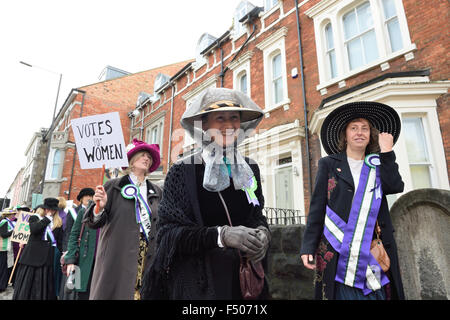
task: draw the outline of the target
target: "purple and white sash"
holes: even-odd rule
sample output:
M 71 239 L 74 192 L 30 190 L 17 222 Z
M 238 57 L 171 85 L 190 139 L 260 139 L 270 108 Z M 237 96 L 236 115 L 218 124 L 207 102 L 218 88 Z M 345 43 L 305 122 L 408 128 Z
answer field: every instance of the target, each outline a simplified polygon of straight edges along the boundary
M 332 209 L 327 206 L 325 220 L 324 235 L 336 251 L 339 252 L 339 256 L 335 280 L 348 286 L 355 287 L 363 290 L 365 295 L 380 288 L 389 282 L 388 278 L 370 252 L 370 247 L 374 229 L 381 203 L 382 197 L 381 182 L 379 170 L 379 156 L 375 154 L 369 154 L 365 159 L 361 172 L 358 188 L 355 194 L 347 223 L 340 218 Z
M 73 208 L 69 208 L 68 211 L 71 215 L 73 220 L 76 221 L 77 215 L 77 213 L 75 209 Z
M 151 210 L 146 201 L 139 190 L 139 189 L 133 182 L 129 176 L 129 179 L 131 183 L 123 187 L 121 191 L 122 196 L 127 199 L 135 199 L 135 205 L 136 221 L 140 226 L 140 228 L 144 235 L 147 242 L 149 241 L 149 236 L 151 228 Z M 143 212 L 141 215 L 141 208 Z
M 51 227 L 49 226 L 47 226 L 43 236 L 43 238 L 42 240 L 48 241 L 50 237 L 50 239 L 52 246 L 56 247 L 56 240 L 52 231 Z

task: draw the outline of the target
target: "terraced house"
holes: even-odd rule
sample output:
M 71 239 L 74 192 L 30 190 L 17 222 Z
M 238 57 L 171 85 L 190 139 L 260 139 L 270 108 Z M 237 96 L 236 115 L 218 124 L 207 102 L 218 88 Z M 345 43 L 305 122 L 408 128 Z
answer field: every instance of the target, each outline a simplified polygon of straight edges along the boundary
M 264 110 L 265 116 L 253 136 L 243 143 L 241 152 L 257 161 L 261 170 L 266 212 L 273 223 L 293 223 L 304 222 L 303 217 L 307 211 L 318 159 L 327 153 L 321 148 L 319 133 L 324 118 L 337 107 L 345 103 L 362 100 L 382 102 L 395 108 L 402 120 L 402 132 L 394 148 L 405 185 L 404 193 L 420 188 L 449 189 L 449 110 L 448 105 L 449 71 L 448 58 L 449 46 L 446 14 L 450 7 L 447 1 L 385 0 L 304 0 L 266 0 L 261 8 L 248 1 L 241 1 L 230 20 L 230 28 L 217 38 L 205 32 L 197 41 L 195 61 L 186 64 L 173 75 L 160 74 L 153 91 L 141 92 L 136 109 L 128 114 L 131 120 L 130 138 L 136 137 L 151 143 L 160 143 L 162 164 L 154 179 L 161 179 L 175 161 L 195 151 L 197 147 L 180 126 L 180 118 L 186 109 L 207 87 L 226 87 L 244 91 Z M 402 194 L 389 197 L 390 205 Z

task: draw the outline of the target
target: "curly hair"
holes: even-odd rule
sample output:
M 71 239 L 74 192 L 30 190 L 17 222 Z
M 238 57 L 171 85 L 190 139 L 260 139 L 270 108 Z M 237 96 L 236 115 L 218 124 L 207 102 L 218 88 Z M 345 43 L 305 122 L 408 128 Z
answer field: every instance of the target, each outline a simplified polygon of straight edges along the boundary
M 365 154 L 378 153 L 380 152 L 380 148 L 379 146 L 378 139 L 379 131 L 371 124 L 369 120 L 365 119 L 369 123 L 370 133 L 370 137 L 368 145 L 367 145 L 365 150 Z M 345 151 L 347 147 L 346 134 L 346 130 L 349 124 L 359 119 L 353 119 L 346 123 L 346 124 L 343 129 L 340 133 L 339 135 L 338 146 L 339 151 L 341 152 Z

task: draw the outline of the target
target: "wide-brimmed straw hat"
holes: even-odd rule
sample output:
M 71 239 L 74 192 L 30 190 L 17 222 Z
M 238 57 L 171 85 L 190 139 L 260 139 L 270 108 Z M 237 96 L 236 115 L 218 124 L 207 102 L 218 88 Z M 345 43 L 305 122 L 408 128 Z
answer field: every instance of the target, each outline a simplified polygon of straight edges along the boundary
M 324 150 L 329 154 L 335 154 L 340 152 L 338 147 L 340 134 L 351 120 L 362 118 L 368 120 L 380 133 L 383 132 L 390 133 L 393 137 L 394 145 L 400 135 L 401 125 L 400 117 L 397 112 L 391 107 L 382 103 L 367 101 L 360 101 L 345 104 L 335 109 L 326 117 L 321 128 L 321 140 Z
M 2 216 L 0 217 L 5 217 L 9 215 L 14 215 L 18 212 L 17 211 L 15 208 L 11 207 L 10 208 L 6 208 L 2 210 L 0 214 Z
M 183 115 L 181 122 L 184 127 L 194 125 L 194 121 L 199 120 L 206 114 L 219 111 L 239 111 L 241 115 L 240 119 L 241 123 L 263 118 L 263 110 L 245 94 L 240 91 L 226 88 L 208 88 L 190 105 Z
M 128 161 L 130 161 L 133 156 L 138 152 L 140 151 L 144 151 L 149 152 L 152 158 L 152 164 L 149 169 L 150 173 L 156 170 L 160 165 L 160 152 L 159 145 L 157 144 L 149 144 L 135 138 L 126 148 L 127 152 Z

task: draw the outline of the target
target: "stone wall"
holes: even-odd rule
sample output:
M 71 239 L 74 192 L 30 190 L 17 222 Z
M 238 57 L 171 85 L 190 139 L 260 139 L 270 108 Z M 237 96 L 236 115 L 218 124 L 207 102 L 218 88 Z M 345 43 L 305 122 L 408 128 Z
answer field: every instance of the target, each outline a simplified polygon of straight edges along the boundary
M 398 246 L 399 261 L 406 299 L 425 300 L 448 300 L 450 296 L 450 256 L 449 252 L 450 244 L 450 191 L 437 189 L 417 189 L 402 196 L 395 202 L 390 211 L 395 231 L 394 235 Z
M 271 225 L 272 240 L 268 255 L 268 271 L 266 275 L 269 285 L 270 294 L 272 299 L 294 300 L 313 299 L 313 280 L 314 272 L 305 268 L 302 263 L 299 254 L 305 225 Z

